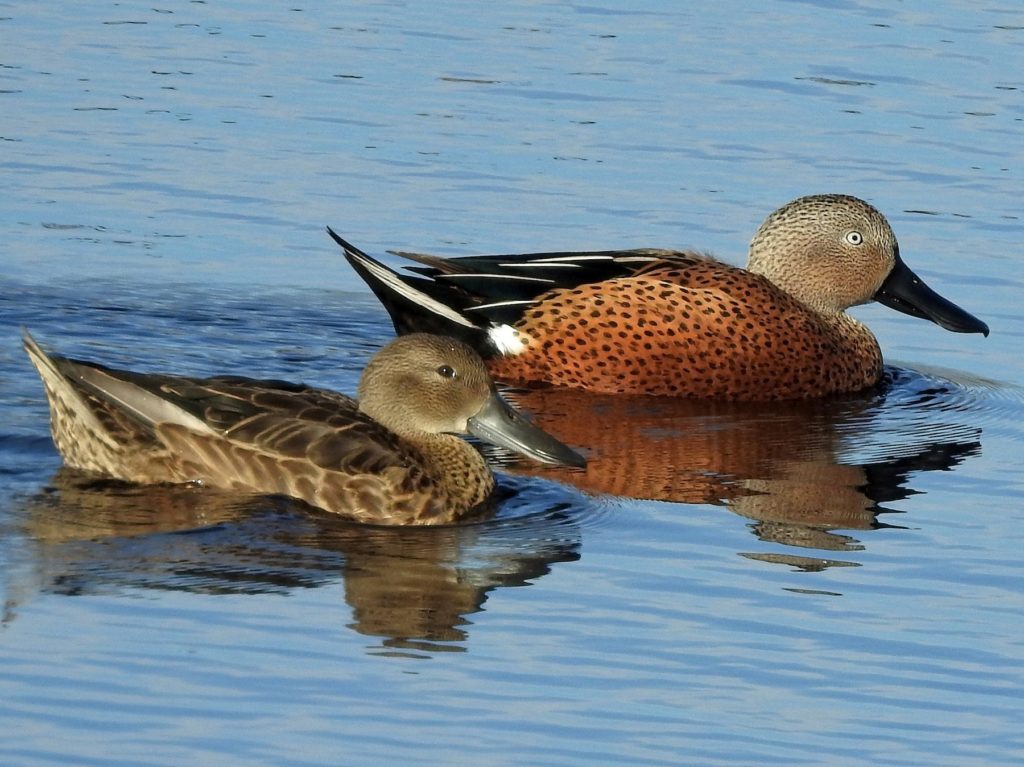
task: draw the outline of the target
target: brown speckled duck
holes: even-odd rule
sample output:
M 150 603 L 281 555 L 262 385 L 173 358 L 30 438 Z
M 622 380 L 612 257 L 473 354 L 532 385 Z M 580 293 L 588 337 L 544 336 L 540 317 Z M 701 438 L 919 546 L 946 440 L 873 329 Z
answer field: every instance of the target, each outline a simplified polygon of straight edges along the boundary
M 67 466 L 138 483 L 194 483 L 249 493 L 286 495 L 366 523 L 422 525 L 452 522 L 484 504 L 495 486 L 494 477 L 480 453 L 454 433 L 468 433 L 543 462 L 582 466 L 582 457 L 524 419 L 500 398 L 482 360 L 471 348 L 457 340 L 425 334 L 410 334 L 388 344 L 367 364 L 359 385 L 359 402 L 340 393 L 279 381 L 225 376 L 203 379 L 129 372 L 45 353 L 26 332 L 23 345 L 42 379 L 50 405 L 52 437 Z
M 771 214 L 752 238 L 746 270 L 700 254 L 666 250 L 559 252 L 446 259 L 416 253 L 398 253 L 419 263 L 416 276 L 397 273 L 327 230 L 386 307 L 399 334 L 419 331 L 442 332 L 465 340 L 484 356 L 494 377 L 510 383 L 545 383 L 604 393 L 628 393 L 755 401 L 815 397 L 864 389 L 881 380 L 883 355 L 869 328 L 846 313 L 847 308 L 873 300 L 956 332 L 989 334 L 986 324 L 931 290 L 902 261 L 896 239 L 885 217 L 865 201 L 844 194 L 800 197 Z

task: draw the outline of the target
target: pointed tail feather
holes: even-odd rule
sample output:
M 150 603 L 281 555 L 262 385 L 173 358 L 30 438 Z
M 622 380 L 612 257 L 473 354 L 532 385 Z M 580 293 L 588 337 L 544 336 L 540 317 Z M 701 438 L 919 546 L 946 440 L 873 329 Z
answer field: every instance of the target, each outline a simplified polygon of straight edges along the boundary
M 91 432 L 99 435 L 107 432 L 96 417 L 85 396 L 90 395 L 124 413 L 145 426 L 152 427 L 160 423 L 176 423 L 196 432 L 214 434 L 214 430 L 204 422 L 156 393 L 119 376 L 117 371 L 95 364 L 46 354 L 27 331 L 23 329 L 23 341 L 25 349 L 44 382 L 51 400 L 56 396 L 62 400 L 64 407 L 73 413 L 74 418 L 87 424 Z
M 113 446 L 106 429 L 93 413 L 85 398 L 61 370 L 59 366 L 60 357 L 52 357 L 41 348 L 26 328 L 22 328 L 23 345 L 30 361 L 36 369 L 43 383 L 51 413 L 51 421 L 54 440 L 59 445 L 57 420 L 61 412 L 67 412 L 82 424 L 82 428 Z
M 400 274 L 358 249 L 327 227 L 328 234 L 342 249 L 351 266 L 369 286 L 388 312 L 397 333 L 403 335 L 414 332 L 426 332 L 452 336 L 464 341 L 486 356 L 494 353 L 494 347 L 488 342 L 488 323 L 485 317 L 475 318 L 464 313 L 471 306 L 469 296 L 454 286 L 421 277 Z

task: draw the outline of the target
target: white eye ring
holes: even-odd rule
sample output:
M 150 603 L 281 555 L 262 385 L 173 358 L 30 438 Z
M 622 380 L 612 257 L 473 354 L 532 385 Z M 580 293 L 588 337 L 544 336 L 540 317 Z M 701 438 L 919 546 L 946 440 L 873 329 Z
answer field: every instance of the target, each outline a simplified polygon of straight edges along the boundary
M 846 243 L 854 246 L 858 246 L 862 244 L 864 239 L 861 233 L 855 230 L 851 230 L 845 234 L 844 239 Z

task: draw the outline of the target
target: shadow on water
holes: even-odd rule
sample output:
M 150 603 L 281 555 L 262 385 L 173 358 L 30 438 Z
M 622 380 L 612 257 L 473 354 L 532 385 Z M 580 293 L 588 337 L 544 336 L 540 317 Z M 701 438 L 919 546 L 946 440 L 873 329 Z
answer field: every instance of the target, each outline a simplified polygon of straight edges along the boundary
M 341 580 L 352 617 L 349 629 L 384 640 L 374 652 L 422 653 L 465 649 L 470 615 L 480 611 L 490 592 L 501 586 L 522 586 L 548 573 L 553 564 L 578 560 L 581 536 L 570 498 L 559 488 L 531 482 L 502 506 L 522 506 L 530 511 L 459 526 L 431 528 L 388 528 L 357 524 L 284 498 L 248 497 L 185 486 L 142 486 L 94 477 L 62 467 L 43 491 L 29 498 L 13 516 L 21 529 L 4 534 L 7 545 L 21 547 L 20 566 L 8 569 L 8 621 L 16 615 L 18 602 L 39 591 L 72 596 L 135 588 L 214 594 L 266 594 L 320 587 Z M 512 477 L 511 485 L 527 484 Z
M 852 396 L 804 402 L 738 403 L 595 395 L 556 389 L 508 392 L 511 399 L 536 416 L 537 423 L 567 443 L 585 447 L 589 462 L 585 473 L 538 467 L 515 461 L 515 471 L 570 483 L 587 492 L 688 504 L 719 504 L 752 521 L 751 531 L 761 539 L 799 548 L 846 552 L 863 549 L 862 540 L 848 532 L 899 526 L 893 504 L 919 492 L 911 484 L 914 473 L 952 469 L 969 456 L 980 454 L 982 429 L 970 386 L 915 371 L 889 368 L 883 383 L 871 391 Z M 789 554 L 744 554 L 807 570 L 854 563 Z

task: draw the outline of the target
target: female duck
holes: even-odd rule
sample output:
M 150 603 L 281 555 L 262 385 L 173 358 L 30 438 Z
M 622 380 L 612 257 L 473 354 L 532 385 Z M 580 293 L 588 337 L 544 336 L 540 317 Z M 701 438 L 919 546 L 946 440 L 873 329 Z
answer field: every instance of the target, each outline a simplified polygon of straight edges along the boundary
M 494 487 L 494 478 L 479 451 L 452 433 L 469 433 L 542 462 L 582 466 L 583 458 L 527 421 L 500 398 L 481 358 L 461 341 L 423 334 L 406 335 L 385 346 L 367 365 L 359 386 L 359 401 L 335 392 L 285 382 L 226 376 L 203 379 L 123 371 L 45 353 L 26 332 L 25 349 L 43 381 L 50 407 L 53 440 L 68 466 L 139 483 L 193 482 L 224 489 L 261 494 L 282 494 L 368 523 L 424 525 L 451 522 L 484 504 Z
M 688 251 L 647 250 L 525 254 L 447 259 L 401 252 L 424 266 L 412 268 L 422 276 L 400 275 L 328 231 L 386 307 L 398 332 L 427 331 L 456 335 L 471 344 L 487 359 L 490 372 L 501 380 L 520 383 L 542 382 L 605 393 L 627 393 L 753 400 L 804 398 L 861 390 L 881 380 L 882 355 L 871 330 L 845 312 L 849 307 L 875 300 L 910 315 L 928 319 L 951 331 L 988 334 L 987 325 L 929 289 L 902 261 L 895 236 L 884 216 L 868 203 L 850 196 L 821 195 L 799 198 L 771 214 L 753 237 L 746 270 Z

